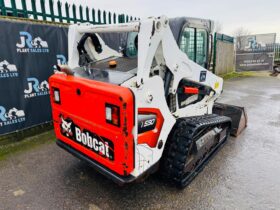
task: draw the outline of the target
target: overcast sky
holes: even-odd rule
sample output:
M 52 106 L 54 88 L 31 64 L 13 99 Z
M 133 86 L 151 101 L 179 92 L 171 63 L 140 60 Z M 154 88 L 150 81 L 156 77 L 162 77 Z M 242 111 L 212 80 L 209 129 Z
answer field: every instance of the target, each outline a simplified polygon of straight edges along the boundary
M 227 34 L 232 35 L 235 30 L 239 27 L 243 27 L 251 33 L 278 33 L 277 39 L 280 41 L 280 0 L 234 0 L 230 1 L 224 0 L 67 0 L 69 4 L 75 3 L 77 5 L 81 4 L 86 6 L 87 5 L 92 8 L 110 11 L 118 13 L 123 13 L 143 18 L 144 17 L 165 15 L 169 17 L 187 16 L 211 19 L 220 22 L 222 25 L 222 31 Z M 66 0 L 60 0 L 65 3 Z
M 242 26 L 247 29 L 252 33 L 278 33 L 278 41 L 280 38 L 280 0 L 234 0 L 230 1 L 224 0 L 66 0 L 70 3 L 83 4 L 83 5 L 87 4 L 92 7 L 109 10 L 120 13 L 126 13 L 133 16 L 142 17 L 165 15 L 169 17 L 183 16 L 187 16 L 211 19 L 215 21 L 219 21 L 222 25 L 222 29 L 224 33 L 232 34 L 237 28 Z

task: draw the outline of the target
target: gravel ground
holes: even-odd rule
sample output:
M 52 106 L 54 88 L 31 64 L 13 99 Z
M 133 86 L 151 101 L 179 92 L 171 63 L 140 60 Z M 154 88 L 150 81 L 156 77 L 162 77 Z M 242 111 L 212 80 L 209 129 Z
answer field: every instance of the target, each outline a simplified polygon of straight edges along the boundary
M 140 209 L 276 209 L 280 209 L 280 148 L 280 80 L 272 77 L 252 77 L 233 79 L 225 83 L 225 90 L 221 101 L 247 107 L 249 122 L 248 128 L 237 138 L 231 138 L 219 152 L 187 188 L 183 190 L 179 190 L 167 184 L 157 175 L 150 176 L 144 183 L 137 183 L 120 187 L 96 172 L 86 164 L 57 147 L 54 143 L 41 145 L 31 149 L 9 156 L 6 160 L 0 161 L 0 209 Z

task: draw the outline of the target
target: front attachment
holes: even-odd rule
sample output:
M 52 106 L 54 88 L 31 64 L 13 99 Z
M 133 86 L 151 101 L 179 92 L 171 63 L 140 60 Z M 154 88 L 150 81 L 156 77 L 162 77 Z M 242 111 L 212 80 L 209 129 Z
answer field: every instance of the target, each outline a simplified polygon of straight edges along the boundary
M 237 137 L 247 126 L 248 119 L 246 111 L 244 107 L 241 107 L 227 104 L 219 103 L 215 103 L 213 109 L 213 113 L 216 114 L 230 117 L 232 121 L 232 124 L 231 135 Z

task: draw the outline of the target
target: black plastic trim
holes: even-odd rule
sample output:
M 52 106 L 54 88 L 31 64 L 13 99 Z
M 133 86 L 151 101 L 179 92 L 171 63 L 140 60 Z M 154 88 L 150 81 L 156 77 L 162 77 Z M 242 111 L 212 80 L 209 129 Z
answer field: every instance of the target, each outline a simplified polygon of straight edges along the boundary
M 102 174 L 116 183 L 122 185 L 128 183 L 130 183 L 136 180 L 136 177 L 132 176 L 133 175 L 123 176 L 119 175 L 107 168 L 102 166 L 95 161 L 91 159 L 85 155 L 78 151 L 73 148 L 60 140 L 57 140 L 56 142 L 58 146 L 62 148 L 76 157 L 88 163 L 96 170 L 100 173 Z

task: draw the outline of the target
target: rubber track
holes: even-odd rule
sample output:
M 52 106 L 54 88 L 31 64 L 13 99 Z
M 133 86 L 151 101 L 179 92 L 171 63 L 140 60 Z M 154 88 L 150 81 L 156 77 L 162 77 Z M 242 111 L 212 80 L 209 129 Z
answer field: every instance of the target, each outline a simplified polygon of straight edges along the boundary
M 203 161 L 201 161 L 189 175 L 184 174 L 184 168 L 188 153 L 189 148 L 196 139 L 193 139 L 195 134 L 200 130 L 209 127 L 213 127 L 217 125 L 226 123 L 231 124 L 231 119 L 225 116 L 219 116 L 215 114 L 200 116 L 195 117 L 183 118 L 178 119 L 167 141 L 165 149 L 163 156 L 162 165 L 162 174 L 175 183 L 177 187 L 182 188 L 188 185 L 192 180 L 203 168 L 216 151 L 220 148 L 227 138 L 222 141 L 216 146 L 208 153 L 204 156 Z

